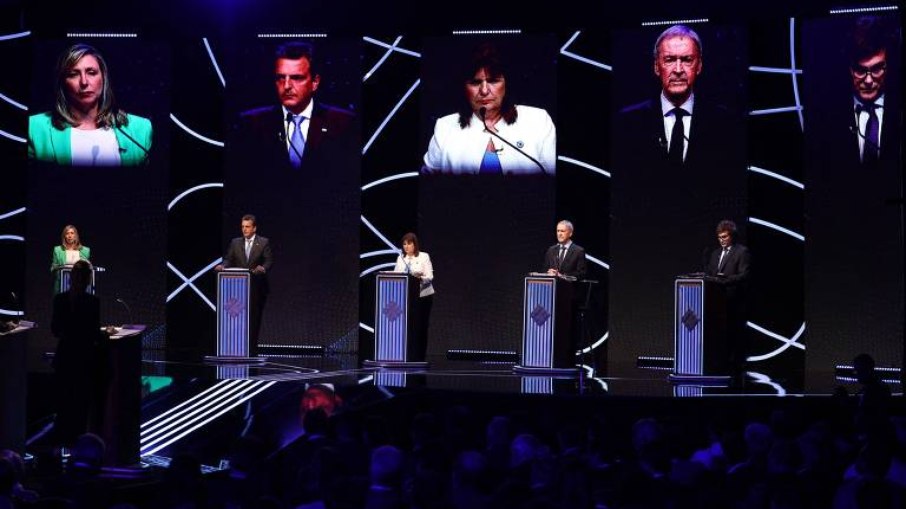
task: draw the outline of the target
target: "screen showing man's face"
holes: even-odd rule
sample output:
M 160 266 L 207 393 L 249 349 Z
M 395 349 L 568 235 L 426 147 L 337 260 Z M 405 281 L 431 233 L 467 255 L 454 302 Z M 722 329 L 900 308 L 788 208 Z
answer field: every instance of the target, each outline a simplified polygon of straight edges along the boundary
M 275 81 L 276 91 L 282 105 L 288 110 L 295 114 L 301 113 L 308 105 L 319 84 L 319 76 L 311 74 L 310 64 L 308 58 L 302 58 L 294 60 L 280 58 L 276 61 L 275 70 Z
M 702 68 L 701 58 L 695 41 L 688 37 L 682 36 L 664 38 L 659 45 L 657 58 L 654 63 L 654 72 L 660 79 L 664 96 L 675 105 L 681 104 L 691 95 L 695 81 Z
M 886 49 L 881 51 L 870 57 L 860 60 L 850 67 L 850 71 L 854 92 L 862 102 L 871 103 L 875 101 L 884 91 L 887 64 Z

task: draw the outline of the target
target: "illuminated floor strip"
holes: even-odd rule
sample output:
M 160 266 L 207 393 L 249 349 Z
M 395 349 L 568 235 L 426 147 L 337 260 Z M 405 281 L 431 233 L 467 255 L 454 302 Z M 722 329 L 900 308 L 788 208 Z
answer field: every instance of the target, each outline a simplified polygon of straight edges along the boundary
M 206 418 L 213 413 L 241 398 L 249 391 L 259 386 L 262 382 L 247 380 L 235 380 L 236 384 L 222 388 L 225 390 L 211 394 L 203 400 L 184 409 L 180 412 L 143 430 L 140 441 L 142 448 L 152 447 Z
M 145 428 L 154 429 L 150 427 L 155 423 L 165 419 L 170 415 L 174 414 L 185 408 L 191 408 L 205 401 L 207 397 L 213 394 L 217 394 L 225 390 L 231 385 L 233 385 L 234 380 L 222 380 L 189 399 L 171 408 L 159 415 L 140 425 L 140 429 Z
M 234 408 L 242 404 L 273 386 L 276 382 L 267 382 L 255 391 L 236 401 L 216 414 L 190 428 L 177 436 L 161 444 L 149 449 L 142 449 L 140 455 L 154 454 L 199 429 L 228 412 Z

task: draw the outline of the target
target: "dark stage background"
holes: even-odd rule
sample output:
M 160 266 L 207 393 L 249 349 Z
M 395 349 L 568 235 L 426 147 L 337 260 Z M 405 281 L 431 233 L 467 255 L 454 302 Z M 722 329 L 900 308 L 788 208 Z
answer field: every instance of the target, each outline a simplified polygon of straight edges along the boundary
M 588 361 L 605 367 L 605 350 L 612 350 L 611 367 L 634 364 L 637 355 L 672 356 L 670 338 L 637 338 L 623 344 L 609 334 L 619 310 L 647 306 L 646 294 L 671 291 L 671 281 L 611 283 L 610 264 L 614 257 L 632 258 L 633 248 L 611 225 L 613 217 L 638 214 L 655 219 L 647 227 L 654 234 L 671 225 L 672 218 L 654 202 L 643 206 L 647 189 L 636 189 L 639 199 L 612 187 L 612 113 L 629 101 L 627 89 L 640 94 L 656 82 L 645 62 L 656 34 L 668 25 L 641 27 L 647 21 L 708 18 L 692 27 L 705 33 L 734 26 L 734 39 L 725 47 L 706 36 L 703 80 L 715 78 L 717 53 L 728 52 L 742 74 L 709 91 L 738 106 L 745 117 L 745 207 L 736 217 L 755 261 L 749 320 L 751 370 L 782 379 L 801 380 L 805 368 L 831 376 L 832 367 L 864 349 L 878 356 L 881 365 L 901 367 L 903 354 L 902 205 L 893 204 L 877 214 L 862 206 L 850 217 L 857 225 L 889 220 L 873 250 L 851 238 L 843 239 L 865 265 L 884 258 L 886 283 L 872 295 L 872 307 L 890 311 L 873 314 L 833 303 L 834 282 L 851 264 L 822 265 L 822 250 L 811 251 L 810 239 L 833 241 L 839 220 L 829 204 L 821 206 L 810 198 L 815 149 L 810 148 L 808 110 L 819 99 L 808 74 L 837 65 L 816 33 L 852 21 L 854 14 L 830 15 L 831 1 L 793 7 L 775 0 L 746 6 L 707 1 L 687 8 L 663 1 L 630 5 L 566 2 L 540 11 L 490 6 L 481 21 L 458 5 L 404 6 L 340 2 L 257 2 L 200 0 L 136 5 L 108 2 L 61 9 L 48 18 L 38 5 L 19 3 L 0 5 L 0 51 L 16 71 L 0 74 L 0 151 L 4 179 L 0 191 L 0 263 L 13 269 L 0 274 L 0 314 L 26 309 L 28 317 L 45 327 L 50 319 L 35 293 L 45 290 L 47 258 L 65 219 L 42 219 L 32 203 L 72 202 L 46 182 L 33 182 L 25 158 L 26 117 L 47 106 L 33 101 L 45 85 L 30 79 L 50 62 L 40 48 L 62 39 L 106 46 L 117 40 L 97 37 L 95 33 L 137 34 L 124 40 L 160 64 L 133 74 L 116 73 L 116 90 L 147 89 L 144 99 L 163 109 L 152 112 L 156 134 L 154 163 L 162 168 L 153 182 L 83 183 L 100 188 L 78 205 L 85 216 L 116 215 L 116 236 L 145 231 L 148 261 L 125 257 L 125 269 L 105 273 L 105 285 L 132 293 L 134 318 L 166 331 L 146 346 L 185 352 L 189 357 L 214 350 L 214 266 L 239 220 L 223 197 L 229 118 L 237 109 L 257 105 L 254 95 L 268 90 L 239 84 L 257 69 L 237 67 L 236 57 L 280 40 L 303 39 L 322 45 L 339 36 L 359 53 L 344 58 L 352 69 L 322 100 L 356 109 L 361 125 L 361 167 L 358 212 L 358 291 L 359 353 L 366 358 L 372 346 L 374 273 L 393 265 L 402 233 L 415 230 L 427 240 L 423 247 L 437 262 L 437 320 L 478 306 L 488 309 L 503 302 L 518 309 L 521 275 L 539 265 L 560 217 L 576 223 L 575 241 L 587 248 L 594 287 L 590 332 L 584 346 L 596 345 Z M 427 38 L 450 36 L 452 30 L 521 28 L 515 37 L 550 38 L 556 62 L 551 68 L 556 100 L 547 105 L 557 123 L 558 167 L 549 222 L 538 217 L 517 258 L 497 261 L 487 270 L 513 278 L 512 290 L 504 295 L 488 295 L 473 287 L 468 301 L 440 303 L 463 281 L 449 270 L 454 260 L 430 219 L 418 171 L 426 145 L 426 119 L 446 112 L 446 105 L 431 110 L 424 74 Z M 502 322 L 490 322 L 476 329 L 445 330 L 428 348 L 431 355 L 462 347 L 519 350 L 518 335 L 497 330 Z M 640 32 L 639 82 L 616 83 L 636 71 L 615 66 L 621 52 L 636 51 L 615 34 Z M 689 245 L 656 246 L 664 257 L 699 257 L 713 231 L 691 231 Z M 450 205 L 448 220 L 458 228 L 483 228 L 481 235 L 526 226 L 496 219 L 478 225 Z M 356 296 L 325 295 L 324 306 L 345 310 L 342 320 L 354 326 Z M 896 183 L 886 187 L 885 202 L 902 198 L 902 164 L 896 161 Z M 136 194 L 115 209 L 104 198 L 132 185 Z M 102 240 L 79 224 L 87 244 L 94 248 L 119 237 Z M 333 343 L 299 334 L 286 341 L 327 346 Z M 111 307 L 104 321 L 125 322 L 124 310 Z M 262 220 L 262 235 L 274 235 L 271 222 Z M 884 121 L 902 122 L 899 106 Z M 121 97 L 125 107 L 142 114 L 141 108 Z M 627 297 L 626 289 L 640 290 L 639 297 Z M 648 323 L 629 323 L 634 329 L 650 327 Z M 248 91 L 248 103 L 234 95 Z M 828 324 L 811 331 L 809 323 Z M 513 196 L 520 206 L 529 200 Z

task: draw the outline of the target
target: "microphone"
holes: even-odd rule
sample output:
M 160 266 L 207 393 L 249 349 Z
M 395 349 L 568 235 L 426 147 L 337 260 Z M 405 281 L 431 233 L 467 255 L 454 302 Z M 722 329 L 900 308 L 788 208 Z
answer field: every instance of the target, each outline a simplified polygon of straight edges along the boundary
M 863 139 L 863 140 L 868 147 L 872 148 L 876 151 L 880 152 L 880 148 L 879 144 L 868 138 L 861 131 L 856 125 L 850 124 L 849 128 L 851 133 Z
M 150 159 L 150 151 L 127 132 L 122 127 L 118 125 L 116 128 L 120 133 L 134 144 L 143 151 L 146 157 L 146 164 Z M 125 148 L 120 148 L 120 152 L 125 152 Z
M 98 157 L 99 156 L 100 148 L 98 145 L 93 145 L 91 148 L 92 166 L 96 166 Z
M 410 263 L 406 261 L 406 255 L 404 250 L 400 250 L 401 256 L 401 258 L 404 263 L 406 266 L 406 273 L 409 274 L 411 273 L 411 267 Z
M 291 112 L 287 112 L 285 120 L 286 124 L 286 128 L 285 131 L 288 132 L 290 123 L 292 123 L 293 119 L 293 115 Z M 290 140 L 288 144 L 298 157 L 301 162 L 302 159 L 302 154 L 298 150 L 291 140 Z M 285 133 L 279 133 L 279 137 L 282 142 L 286 143 L 285 137 Z
M 117 302 L 123 306 L 126 310 L 129 318 L 130 324 L 129 322 L 130 327 L 134 322 L 132 313 L 131 309 L 125 301 L 124 299 L 118 297 L 117 299 L 116 297 L 116 302 Z M 127 327 L 124 323 L 123 328 L 127 328 Z
M 548 174 L 548 172 L 540 162 L 492 130 L 487 128 L 485 116 L 487 109 L 484 107 L 480 107 L 478 111 L 479 118 L 482 122 L 485 131 L 497 138 L 507 145 L 508 145 L 530 160 L 540 168 L 543 173 Z

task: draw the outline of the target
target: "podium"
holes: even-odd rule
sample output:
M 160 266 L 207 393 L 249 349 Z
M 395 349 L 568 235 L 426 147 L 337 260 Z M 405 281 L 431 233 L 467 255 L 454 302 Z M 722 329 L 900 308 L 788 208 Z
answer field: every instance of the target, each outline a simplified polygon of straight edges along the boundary
M 681 276 L 675 279 L 674 360 L 673 372 L 669 377 L 671 381 L 711 384 L 729 383 L 731 379 L 727 362 L 728 356 L 728 324 L 727 301 L 725 289 L 721 284 L 707 277 L 687 277 Z
M 71 277 L 72 265 L 63 265 L 60 269 L 60 293 L 68 291 L 71 285 Z M 90 283 L 86 291 L 91 294 L 96 294 L 96 273 L 106 271 L 103 267 L 91 266 L 91 278 Z
M 217 273 L 217 296 L 216 313 L 217 333 L 216 356 L 205 356 L 205 360 L 211 362 L 254 363 L 265 361 L 262 357 L 250 357 L 250 332 L 251 274 L 249 270 L 244 268 L 227 268 Z
M 405 273 L 397 272 L 379 272 L 376 277 L 376 290 L 374 360 L 364 360 L 364 365 L 370 367 L 425 368 L 429 365 L 423 358 L 417 358 L 416 352 L 423 351 L 418 343 L 423 340 L 418 333 L 418 322 L 420 279 Z
M 10 330 L 0 333 L 0 399 L 3 409 L 0 413 L 0 449 L 10 449 L 19 453 L 24 456 L 26 435 L 26 390 L 27 386 L 26 357 L 27 331 L 34 327 L 34 323 L 22 320 Z
M 142 392 L 141 379 L 141 358 L 142 336 L 146 325 L 129 324 L 117 327 L 108 340 L 102 343 L 102 348 L 108 369 L 102 405 L 103 416 L 99 432 L 106 445 L 104 464 L 110 466 L 124 467 L 138 464 L 140 449 L 140 425 Z
M 571 336 L 573 320 L 573 296 L 575 283 L 560 277 L 543 274 L 531 274 L 524 279 L 523 325 L 521 364 L 514 366 L 514 372 L 524 374 L 577 375 L 579 371 L 576 367 L 575 356 L 576 349 L 572 342 Z

